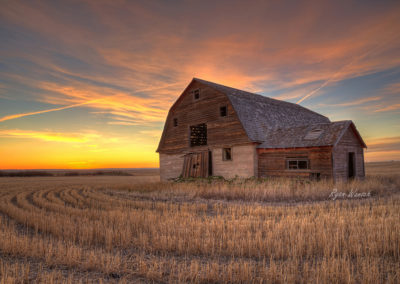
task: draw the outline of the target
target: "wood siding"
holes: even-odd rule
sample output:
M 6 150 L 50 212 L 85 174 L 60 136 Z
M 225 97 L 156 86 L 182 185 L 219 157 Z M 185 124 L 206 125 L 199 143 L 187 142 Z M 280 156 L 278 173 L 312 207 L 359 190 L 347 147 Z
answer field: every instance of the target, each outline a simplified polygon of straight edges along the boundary
M 257 149 L 258 155 L 258 173 L 259 177 L 275 176 L 290 177 L 300 176 L 305 177 L 310 177 L 311 173 L 319 173 L 321 178 L 332 178 L 332 162 L 331 155 L 332 147 L 311 147 L 309 148 L 275 149 Z M 286 162 L 287 158 L 307 158 L 309 161 L 309 169 L 305 170 L 291 170 L 287 169 Z
M 361 178 L 365 176 L 364 162 L 364 158 L 363 149 L 357 137 L 354 133 L 353 129 L 350 126 L 333 149 L 333 155 L 334 177 L 336 181 L 342 180 L 347 182 L 348 176 L 348 153 L 351 152 L 355 153 L 355 177 Z
M 227 144 L 227 140 L 231 145 L 238 144 L 248 143 L 249 140 L 227 96 L 209 87 L 194 81 L 188 87 L 170 110 L 164 128 L 163 134 L 159 145 L 158 152 L 171 154 L 197 152 Z M 190 126 L 200 124 L 207 123 L 207 146 L 200 146 L 190 147 Z M 220 107 L 227 106 L 227 116 L 223 117 L 220 116 Z M 197 89 L 201 89 L 199 99 L 195 100 L 192 92 Z M 178 125 L 174 127 L 174 119 L 177 119 Z
M 185 178 L 193 177 L 197 178 L 198 177 L 207 178 L 209 175 L 209 151 L 205 151 L 203 152 L 191 154 L 188 154 L 184 156 L 184 160 L 182 173 L 182 177 Z

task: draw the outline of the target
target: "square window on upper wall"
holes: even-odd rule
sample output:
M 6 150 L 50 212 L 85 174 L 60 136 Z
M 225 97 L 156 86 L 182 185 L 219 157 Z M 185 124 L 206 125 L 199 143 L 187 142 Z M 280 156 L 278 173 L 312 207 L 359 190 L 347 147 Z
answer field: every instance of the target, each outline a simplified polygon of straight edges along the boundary
M 220 116 L 223 117 L 227 116 L 227 106 L 221 106 L 220 109 Z
M 173 122 L 174 127 L 177 127 L 178 125 L 178 120 L 179 119 L 175 118 L 174 117 Z
M 200 95 L 200 91 L 201 90 L 197 89 L 193 91 L 194 98 L 195 100 L 199 99 Z

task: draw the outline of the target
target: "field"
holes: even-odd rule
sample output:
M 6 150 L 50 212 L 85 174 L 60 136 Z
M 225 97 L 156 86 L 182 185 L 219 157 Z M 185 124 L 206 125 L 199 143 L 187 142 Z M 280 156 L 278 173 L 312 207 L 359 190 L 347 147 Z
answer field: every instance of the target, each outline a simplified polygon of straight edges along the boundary
M 166 183 L 161 183 L 156 171 L 151 174 L 80 176 L 0 177 L 0 283 L 53 282 L 77 283 L 98 282 L 146 283 L 185 282 L 210 283 L 233 282 L 312 283 L 400 283 L 400 162 L 368 164 L 366 180 L 334 184 L 329 181 L 314 181 L 273 179 L 261 180 L 212 180 Z

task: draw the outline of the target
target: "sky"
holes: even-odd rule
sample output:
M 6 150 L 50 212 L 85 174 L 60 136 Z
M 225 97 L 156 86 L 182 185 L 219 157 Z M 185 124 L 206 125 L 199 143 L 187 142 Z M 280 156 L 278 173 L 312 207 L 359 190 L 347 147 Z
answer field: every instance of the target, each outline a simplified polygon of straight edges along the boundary
M 302 105 L 326 116 L 332 121 L 352 119 L 368 146 L 365 152 L 366 161 L 400 160 L 400 1 L 251 1 L 93 1 L 0 1 L 0 169 L 54 169 L 158 167 L 158 155 L 155 151 L 170 107 L 194 76 L 199 78 Z

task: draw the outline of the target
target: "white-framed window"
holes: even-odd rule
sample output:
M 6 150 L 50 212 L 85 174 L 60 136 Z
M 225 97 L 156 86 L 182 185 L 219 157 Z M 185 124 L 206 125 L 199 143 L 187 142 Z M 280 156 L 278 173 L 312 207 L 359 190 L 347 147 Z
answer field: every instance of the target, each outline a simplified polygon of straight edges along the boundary
M 309 169 L 309 160 L 306 158 L 287 158 L 286 161 L 286 169 L 291 170 L 304 170 Z

